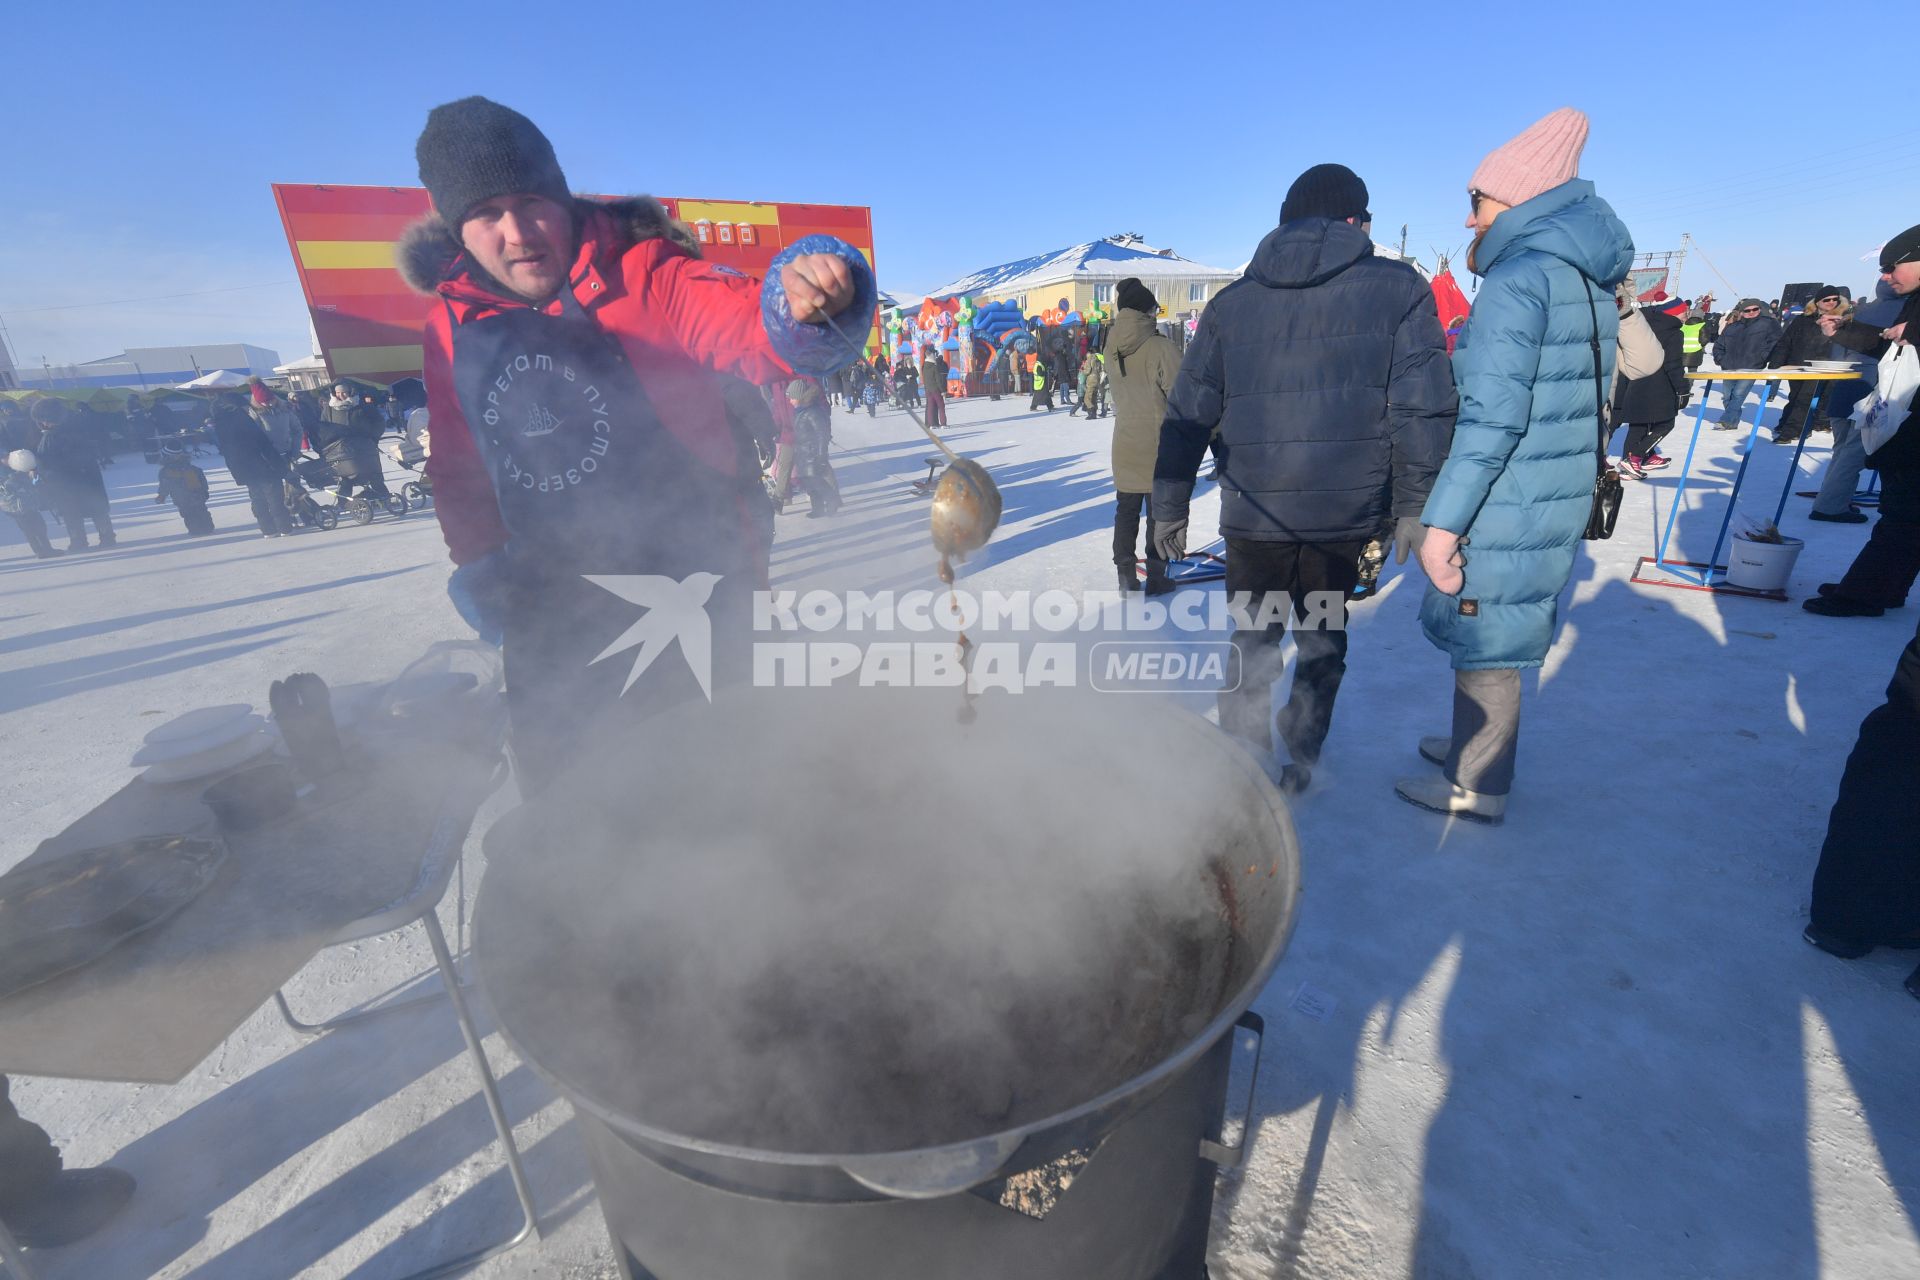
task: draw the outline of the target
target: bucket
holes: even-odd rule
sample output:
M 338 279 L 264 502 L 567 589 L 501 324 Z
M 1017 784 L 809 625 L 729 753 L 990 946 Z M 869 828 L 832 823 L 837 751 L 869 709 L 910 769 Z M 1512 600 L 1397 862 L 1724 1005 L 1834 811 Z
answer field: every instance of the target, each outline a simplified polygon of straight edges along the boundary
M 1802 539 L 1784 538 L 1780 543 L 1756 542 L 1736 535 L 1731 542 L 1726 574 L 1727 585 L 1758 591 L 1783 591 L 1804 545 Z

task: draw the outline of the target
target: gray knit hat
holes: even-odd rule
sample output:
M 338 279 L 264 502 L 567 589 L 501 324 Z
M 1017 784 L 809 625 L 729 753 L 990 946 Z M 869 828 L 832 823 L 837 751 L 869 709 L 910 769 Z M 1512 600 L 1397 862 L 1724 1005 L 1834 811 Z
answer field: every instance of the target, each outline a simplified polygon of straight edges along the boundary
M 436 212 L 456 235 L 467 211 L 483 201 L 511 193 L 535 193 L 565 206 L 571 201 L 571 192 L 550 142 L 532 122 L 518 112 L 478 95 L 434 107 L 417 141 L 416 154 L 420 179 L 431 195 Z

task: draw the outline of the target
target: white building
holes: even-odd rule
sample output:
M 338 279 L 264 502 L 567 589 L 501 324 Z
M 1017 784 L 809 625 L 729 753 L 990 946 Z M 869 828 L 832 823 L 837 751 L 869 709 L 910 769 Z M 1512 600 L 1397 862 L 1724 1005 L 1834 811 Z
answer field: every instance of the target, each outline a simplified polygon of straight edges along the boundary
M 66 389 L 90 387 L 126 387 L 140 389 L 170 387 L 222 368 L 241 374 L 271 377 L 280 361 L 279 352 L 242 343 L 173 347 L 128 349 L 119 355 L 73 365 L 51 366 L 19 371 L 21 386 Z
M 1112 311 L 1114 289 L 1120 281 L 1135 276 L 1156 295 L 1163 317 L 1198 311 L 1239 273 L 1194 262 L 1170 250 L 1152 247 L 1137 235 L 1114 236 L 972 272 L 928 294 L 937 300 L 961 295 L 979 302 L 1013 300 L 1025 315 L 1035 315 L 1068 301 L 1067 311 L 1084 310 L 1097 302 Z

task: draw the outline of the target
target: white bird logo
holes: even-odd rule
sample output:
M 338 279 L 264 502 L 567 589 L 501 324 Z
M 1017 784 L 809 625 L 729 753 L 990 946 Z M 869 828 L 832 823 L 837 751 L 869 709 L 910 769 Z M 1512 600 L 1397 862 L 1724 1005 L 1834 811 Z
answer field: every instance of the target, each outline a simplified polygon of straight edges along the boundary
M 589 666 L 629 648 L 638 647 L 633 667 L 621 691 L 623 695 L 670 644 L 678 639 L 683 655 L 703 692 L 711 702 L 711 623 L 705 607 L 721 575 L 698 571 L 681 580 L 659 575 L 583 575 L 586 580 L 629 602 L 645 607 L 646 613 L 590 662 Z

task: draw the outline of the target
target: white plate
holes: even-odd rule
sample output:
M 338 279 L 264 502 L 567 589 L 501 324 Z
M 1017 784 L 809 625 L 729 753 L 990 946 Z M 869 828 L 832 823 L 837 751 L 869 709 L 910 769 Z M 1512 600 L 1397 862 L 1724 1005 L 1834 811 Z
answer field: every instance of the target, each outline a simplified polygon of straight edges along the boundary
M 1809 361 L 1807 366 L 1816 371 L 1824 371 L 1839 372 L 1852 370 L 1857 367 L 1856 363 L 1851 361 Z
M 188 712 L 157 727 L 144 736 L 143 742 L 150 744 L 200 737 L 210 731 L 247 717 L 253 710 L 251 704 L 227 704 L 203 708 Z
M 186 758 L 152 766 L 141 775 L 142 780 L 151 784 L 180 783 L 207 777 L 244 764 L 272 746 L 273 738 L 265 732 L 258 732 Z
M 201 734 L 191 737 L 150 742 L 135 753 L 130 762 L 135 767 L 155 765 L 183 759 L 213 749 L 242 738 L 266 725 L 266 721 L 258 713 L 217 725 Z

